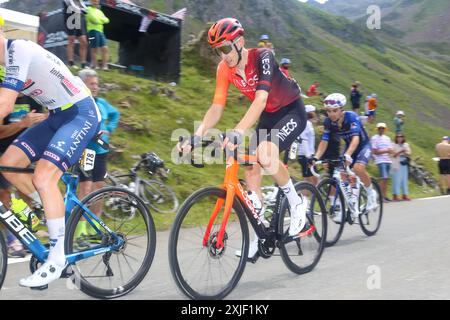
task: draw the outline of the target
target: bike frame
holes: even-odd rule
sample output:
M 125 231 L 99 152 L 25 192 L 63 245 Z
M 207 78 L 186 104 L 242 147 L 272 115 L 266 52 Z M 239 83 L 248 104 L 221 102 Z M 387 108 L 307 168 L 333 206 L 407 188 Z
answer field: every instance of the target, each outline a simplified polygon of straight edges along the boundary
M 78 182 L 78 175 L 69 172 L 65 172 L 61 179 L 66 184 L 66 190 L 64 199 L 65 209 L 65 217 L 66 221 L 76 206 L 81 207 L 84 212 L 83 216 L 96 231 L 97 233 L 101 233 L 93 221 L 101 225 L 115 240 L 116 244 L 112 246 L 103 247 L 99 245 L 92 248 L 65 256 L 69 264 L 97 255 L 112 251 L 122 245 L 124 240 L 119 237 L 109 228 L 77 198 L 76 193 Z M 22 242 L 37 259 L 38 261 L 43 262 L 47 259 L 49 251 L 23 223 L 18 219 L 19 218 L 0 201 L 0 222 L 18 239 Z M 10 167 L 0 166 L 0 171 L 11 171 L 19 173 L 33 173 L 35 169 Z
M 282 240 L 288 242 L 298 238 L 306 236 L 313 233 L 315 229 L 314 226 L 302 233 L 294 237 L 289 236 L 285 239 L 281 239 L 281 236 L 276 230 L 279 220 L 279 213 L 282 196 L 279 190 L 277 196 L 277 200 L 275 216 L 271 222 L 271 227 L 267 228 L 264 225 L 258 213 L 252 204 L 238 178 L 239 162 L 247 164 L 257 163 L 257 156 L 244 155 L 239 158 L 239 161 L 233 156 L 228 156 L 226 163 L 226 169 L 224 183 L 219 187 L 227 192 L 225 199 L 221 198 L 217 200 L 204 234 L 202 246 L 207 246 L 213 225 L 220 211 L 224 206 L 224 212 L 217 238 L 216 248 L 220 249 L 224 247 L 224 237 L 228 220 L 236 198 L 238 199 L 238 205 L 246 215 L 252 227 L 256 233 L 259 239 L 266 239 L 276 237 L 277 240 Z

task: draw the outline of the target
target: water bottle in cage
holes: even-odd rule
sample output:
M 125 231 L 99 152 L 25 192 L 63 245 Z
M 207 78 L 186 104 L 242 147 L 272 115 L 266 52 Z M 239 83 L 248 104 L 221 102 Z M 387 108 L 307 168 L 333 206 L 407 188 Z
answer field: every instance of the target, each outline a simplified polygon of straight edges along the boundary
M 267 226 L 269 225 L 269 222 L 266 220 L 264 215 L 265 211 L 262 203 L 258 196 L 255 192 L 249 190 L 248 192 L 247 190 L 247 195 L 250 200 L 251 201 L 253 206 L 257 212 L 262 222 Z
M 293 142 L 290 148 L 289 155 L 289 159 L 291 160 L 295 160 L 297 157 L 297 151 L 299 146 L 299 142 L 297 140 Z

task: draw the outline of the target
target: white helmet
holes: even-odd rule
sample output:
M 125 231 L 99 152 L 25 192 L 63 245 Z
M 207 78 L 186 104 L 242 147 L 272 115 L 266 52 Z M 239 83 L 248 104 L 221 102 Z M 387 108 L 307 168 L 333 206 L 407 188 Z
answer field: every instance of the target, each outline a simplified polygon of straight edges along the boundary
M 346 97 L 342 94 L 338 93 L 334 93 L 327 96 L 324 101 L 324 107 L 329 108 L 341 108 L 345 106 L 346 104 Z

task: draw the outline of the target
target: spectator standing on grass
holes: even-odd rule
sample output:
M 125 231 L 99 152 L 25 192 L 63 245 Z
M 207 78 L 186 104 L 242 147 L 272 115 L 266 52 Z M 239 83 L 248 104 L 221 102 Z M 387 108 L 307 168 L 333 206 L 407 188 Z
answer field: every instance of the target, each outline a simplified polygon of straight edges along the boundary
M 410 201 L 409 194 L 408 185 L 409 163 L 409 159 L 411 155 L 411 151 L 410 147 L 402 133 L 397 133 L 394 141 L 392 155 L 393 160 L 392 163 L 392 185 L 393 201 L 402 201 L 400 200 Z M 401 193 L 403 195 L 401 199 L 400 197 Z
M 99 0 L 91 0 L 91 5 L 87 9 L 86 19 L 89 38 L 89 45 L 91 49 L 91 67 L 94 69 L 99 69 L 97 57 L 98 51 L 99 49 L 101 51 L 102 61 L 102 70 L 108 70 L 109 50 L 106 42 L 106 38 L 104 34 L 104 25 L 109 23 L 111 21 L 104 14 L 100 9 Z
M 394 119 L 395 129 L 396 127 L 395 131 L 396 133 L 400 133 L 404 130 L 402 130 L 404 123 L 404 119 L 405 115 L 403 111 L 399 110 L 399 112 L 398 110 Z
M 390 174 L 390 169 L 392 162 L 390 155 L 393 149 L 391 139 L 385 133 L 387 127 L 385 123 L 378 123 L 377 128 L 378 134 L 377 134 L 371 138 L 372 153 L 373 153 L 376 165 L 378 166 L 380 175 L 380 186 L 384 200 L 388 202 L 392 200 L 387 197 L 387 186 Z
M 359 114 L 360 105 L 360 101 L 362 96 L 359 90 L 358 91 L 358 86 L 355 82 L 355 84 L 352 84 L 352 86 L 350 94 L 350 99 L 352 106 L 352 111 L 353 111 L 358 114 Z

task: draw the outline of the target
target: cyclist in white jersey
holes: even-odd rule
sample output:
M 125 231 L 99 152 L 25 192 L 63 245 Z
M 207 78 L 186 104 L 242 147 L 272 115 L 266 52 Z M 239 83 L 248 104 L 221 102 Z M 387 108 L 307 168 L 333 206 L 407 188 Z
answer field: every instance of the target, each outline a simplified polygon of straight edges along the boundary
M 23 93 L 49 109 L 49 116 L 46 120 L 22 133 L 5 152 L 0 159 L 0 165 L 26 168 L 33 162 L 37 162 L 34 176 L 3 172 L 4 176 L 21 191 L 36 202 L 43 205 L 48 225 L 50 241 L 50 249 L 47 261 L 32 275 L 19 281 L 21 286 L 32 287 L 39 287 L 59 278 L 66 265 L 64 250 L 65 218 L 63 197 L 58 187 L 58 182 L 64 171 L 77 162 L 89 141 L 97 134 L 101 118 L 96 105 L 89 92 L 80 79 L 73 76 L 61 60 L 35 43 L 25 40 L 8 40 L 0 33 L 0 64 L 6 67 L 5 79 L 0 87 L 0 119 L 11 112 L 18 94 Z

